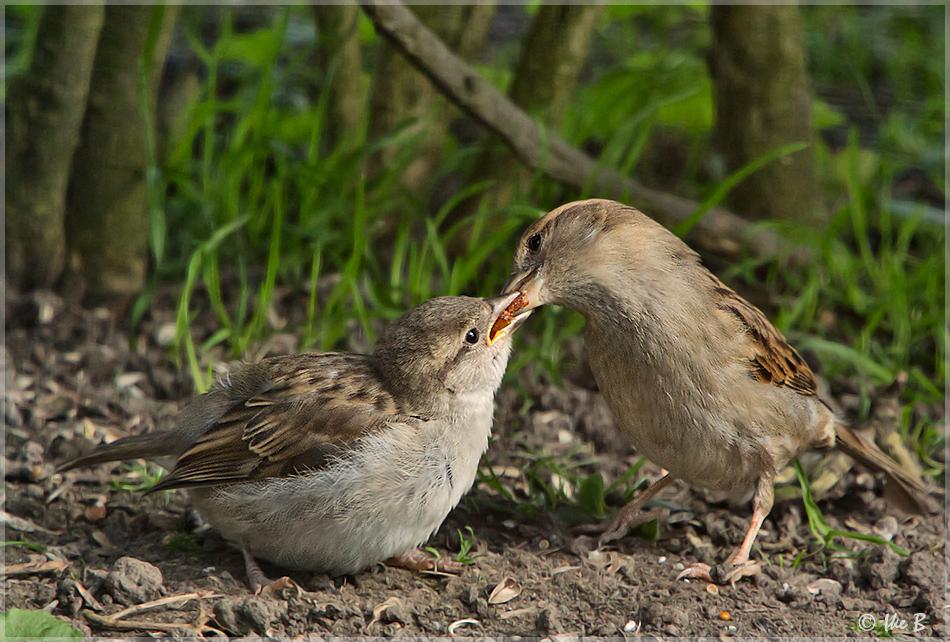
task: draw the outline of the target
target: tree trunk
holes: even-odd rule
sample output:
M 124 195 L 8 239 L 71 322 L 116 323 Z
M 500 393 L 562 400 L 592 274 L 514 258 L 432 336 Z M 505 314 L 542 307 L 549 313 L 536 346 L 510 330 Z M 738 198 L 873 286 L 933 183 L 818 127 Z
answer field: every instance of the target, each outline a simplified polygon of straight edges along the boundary
M 556 131 L 562 120 L 589 51 L 590 41 L 605 7 L 601 5 L 566 5 L 546 4 L 541 6 L 524 41 L 514 77 L 507 92 L 512 102 L 541 121 L 549 131 Z M 500 140 L 488 139 L 477 161 L 471 183 L 489 182 L 490 186 L 487 191 L 466 200 L 446 219 L 446 228 L 472 215 L 480 203 L 487 200 L 490 211 L 510 202 L 526 190 L 532 173 Z M 450 252 L 454 257 L 468 250 L 469 233 L 464 229 L 449 245 Z M 505 214 L 497 211 L 488 215 L 501 221 Z M 489 222 L 484 228 L 493 230 L 497 223 Z
M 427 178 L 438 161 L 450 118 L 445 101 L 427 80 L 388 43 L 384 41 L 380 46 L 370 102 L 370 117 L 368 141 L 375 142 L 390 134 L 401 125 L 414 120 L 409 133 L 418 133 L 422 136 L 420 153 L 404 174 L 402 182 L 414 191 Z M 490 3 L 470 6 L 458 5 L 417 5 L 412 8 L 419 20 L 464 59 L 470 60 L 479 56 L 497 5 Z M 371 173 L 391 163 L 397 151 L 389 146 L 376 155 L 371 164 Z
M 434 84 L 437 89 L 470 117 L 499 137 L 528 166 L 543 171 L 549 178 L 578 190 L 590 190 L 591 195 L 630 203 L 662 224 L 686 236 L 689 242 L 720 252 L 734 254 L 741 249 L 762 256 L 772 256 L 780 252 L 790 252 L 790 262 L 806 262 L 811 253 L 808 248 L 793 243 L 773 230 L 749 225 L 746 220 L 719 206 L 706 208 L 694 201 L 672 194 L 648 188 L 613 168 L 602 166 L 584 152 L 570 145 L 555 133 L 549 133 L 544 142 L 537 122 L 515 105 L 493 85 L 480 76 L 477 71 L 457 57 L 398 0 L 361 0 L 361 7 L 374 23 L 376 29 Z M 701 209 L 702 216 L 694 218 Z
M 604 10 L 605 5 L 570 5 L 546 4 L 541 6 L 523 46 L 514 78 L 508 92 L 512 102 L 541 120 L 549 130 L 556 131 L 559 127 L 574 90 L 579 75 L 588 55 L 591 38 Z M 506 149 L 492 140 L 478 165 L 480 175 L 475 181 L 491 180 L 495 184 L 488 194 L 493 207 L 509 202 L 514 194 L 525 189 L 530 178 L 530 171 Z
M 327 120 L 324 128 L 332 147 L 357 141 L 364 114 L 366 95 L 362 74 L 362 54 L 358 26 L 359 9 L 354 3 L 338 4 L 318 4 L 313 6 L 318 36 L 318 48 L 320 64 L 325 73 L 332 68 L 334 72 L 330 84 L 323 89 L 330 92 L 328 99 Z
M 158 83 L 178 6 L 108 5 L 95 58 L 88 104 L 68 190 L 67 227 L 72 285 L 94 300 L 129 297 L 142 289 L 145 280 L 149 224 L 146 181 L 146 117 L 143 108 L 154 114 Z M 146 90 L 146 105 L 140 104 L 139 65 L 155 28 L 151 67 Z
M 717 110 L 716 136 L 731 171 L 735 171 L 764 154 L 786 143 L 815 141 L 811 119 L 811 95 L 808 82 L 799 7 L 794 5 L 713 5 L 710 11 L 713 39 L 710 65 L 715 87 Z M 751 218 L 795 221 L 818 227 L 825 221 L 825 214 L 814 164 L 814 150 L 807 148 L 769 164 L 747 178 L 732 191 L 730 198 L 735 210 Z
M 66 193 L 72 159 L 77 145 L 88 92 L 94 57 L 104 14 L 102 5 L 50 5 L 44 10 L 39 27 L 32 62 L 27 76 L 14 82 L 9 91 L 7 128 L 9 145 L 6 169 L 7 200 L 6 219 L 6 264 L 8 277 L 24 289 L 52 286 L 63 270 L 66 255 L 65 222 Z
M 604 5 L 575 5 L 545 4 L 540 7 L 524 44 L 515 75 L 508 93 L 513 102 L 529 112 L 538 112 L 547 126 L 553 129 L 557 129 L 570 102 L 577 79 L 587 58 L 592 36 L 605 9 Z

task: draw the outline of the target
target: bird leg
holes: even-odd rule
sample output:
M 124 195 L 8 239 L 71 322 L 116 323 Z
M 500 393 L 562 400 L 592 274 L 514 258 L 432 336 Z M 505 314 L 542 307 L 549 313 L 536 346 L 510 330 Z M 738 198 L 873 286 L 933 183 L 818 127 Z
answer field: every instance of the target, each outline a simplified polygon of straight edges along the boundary
M 251 555 L 246 549 L 242 547 L 242 552 L 245 561 L 247 577 L 253 592 L 257 595 L 262 595 L 266 596 L 274 594 L 284 588 L 294 586 L 293 581 L 289 577 L 284 576 L 275 580 L 269 580 Z
M 405 568 L 410 570 L 457 573 L 463 571 L 464 565 L 458 562 L 449 559 L 435 558 L 422 551 L 417 548 L 414 548 L 388 559 L 384 562 L 387 566 Z
M 774 494 L 773 481 L 770 479 L 760 483 L 753 501 L 753 513 L 749 528 L 741 546 L 726 563 L 736 566 L 748 561 L 752 546 L 764 520 L 771 510 L 773 504 Z
M 598 546 L 601 547 L 607 543 L 622 538 L 634 527 L 655 519 L 660 513 L 659 509 L 643 512 L 641 508 L 661 490 L 670 484 L 674 478 L 667 472 L 663 477 L 652 484 L 637 497 L 622 508 L 618 516 L 609 526 L 599 525 L 584 525 L 574 528 L 575 532 L 585 532 L 590 533 L 603 532 L 598 541 Z
M 749 553 L 765 518 L 770 513 L 774 499 L 774 487 L 772 478 L 766 478 L 759 481 L 753 501 L 753 513 L 751 521 L 743 542 L 737 551 L 720 567 L 712 569 L 707 564 L 699 563 L 693 565 L 683 571 L 677 576 L 677 580 L 686 578 L 693 579 L 702 579 L 706 581 L 721 584 L 729 583 L 734 584 L 737 579 L 758 572 L 758 564 L 749 562 Z

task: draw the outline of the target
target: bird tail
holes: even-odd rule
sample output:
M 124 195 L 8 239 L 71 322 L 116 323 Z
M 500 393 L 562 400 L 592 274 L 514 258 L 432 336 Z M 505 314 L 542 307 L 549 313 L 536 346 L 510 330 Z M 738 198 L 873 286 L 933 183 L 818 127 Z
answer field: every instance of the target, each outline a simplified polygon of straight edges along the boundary
M 836 427 L 836 447 L 873 472 L 881 473 L 886 477 L 888 495 L 904 508 L 922 514 L 933 513 L 939 510 L 937 502 L 919 477 L 912 474 L 898 464 L 873 443 L 863 438 L 846 424 L 838 423 Z
M 103 444 L 88 453 L 63 463 L 57 467 L 56 472 L 63 472 L 77 468 L 91 466 L 107 462 L 124 460 L 128 459 L 151 458 L 177 454 L 180 449 L 179 441 L 171 431 L 160 431 L 125 437 L 108 444 Z

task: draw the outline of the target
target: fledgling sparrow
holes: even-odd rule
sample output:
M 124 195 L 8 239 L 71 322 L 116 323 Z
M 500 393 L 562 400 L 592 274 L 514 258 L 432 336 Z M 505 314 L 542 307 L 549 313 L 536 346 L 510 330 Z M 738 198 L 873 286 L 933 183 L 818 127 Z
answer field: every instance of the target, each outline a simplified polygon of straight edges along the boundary
M 633 526 L 653 518 L 657 512 L 640 512 L 646 502 L 676 477 L 696 486 L 738 495 L 753 492 L 753 517 L 742 545 L 717 573 L 720 579 L 748 560 L 752 544 L 773 503 L 773 478 L 787 463 L 807 449 L 837 446 L 874 470 L 884 472 L 918 502 L 927 502 L 926 490 L 874 446 L 837 421 L 831 410 L 817 398 L 815 376 L 802 358 L 759 310 L 728 288 L 702 265 L 697 254 L 675 235 L 634 208 L 605 199 L 568 203 L 537 220 L 522 236 L 513 259 L 512 276 L 505 292 L 522 292 L 518 305 L 525 312 L 546 303 L 560 304 L 580 312 L 586 318 L 586 344 L 593 375 L 619 426 L 637 451 L 669 472 L 626 506 L 600 538 L 599 545 L 621 537 Z M 683 575 L 710 579 L 708 566 L 696 564 Z
M 474 481 L 480 457 L 487 448 L 493 417 L 493 399 L 508 363 L 511 335 L 523 317 L 492 333 L 492 326 L 517 295 L 488 298 L 444 297 L 431 299 L 404 314 L 388 327 L 371 354 L 312 353 L 270 358 L 235 368 L 180 412 L 175 429 L 123 438 L 61 466 L 60 470 L 131 458 L 176 457 L 173 469 L 148 492 L 187 487 L 200 514 L 244 552 L 252 587 L 258 591 L 269 585 L 251 555 L 291 568 L 340 574 L 353 573 L 387 558 L 414 568 L 434 567 L 417 548 L 433 534 Z M 287 585 L 282 577 L 271 588 Z

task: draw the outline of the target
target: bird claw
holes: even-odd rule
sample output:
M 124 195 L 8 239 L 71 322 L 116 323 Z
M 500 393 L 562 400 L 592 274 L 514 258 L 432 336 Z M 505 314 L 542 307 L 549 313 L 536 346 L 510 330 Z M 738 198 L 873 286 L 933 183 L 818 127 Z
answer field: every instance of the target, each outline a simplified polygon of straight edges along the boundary
M 464 565 L 460 563 L 449 559 L 437 558 L 428 555 L 418 549 L 413 549 L 388 559 L 384 562 L 387 566 L 405 568 L 410 570 L 431 572 L 438 573 L 459 573 L 464 569 Z
M 288 577 L 284 576 L 275 580 L 268 579 L 247 549 L 241 549 L 245 560 L 247 576 L 252 592 L 256 595 L 267 597 L 275 597 L 277 593 L 283 589 L 292 587 L 296 589 L 299 596 L 300 587 Z
M 758 574 L 761 570 L 761 563 L 750 560 L 742 563 L 733 565 L 732 569 L 723 574 L 719 573 L 721 576 L 721 584 L 729 583 L 731 586 L 735 586 L 736 582 L 743 577 L 750 577 Z
M 597 543 L 598 548 L 602 548 L 607 544 L 622 538 L 630 532 L 633 528 L 651 521 L 660 517 L 663 509 L 653 509 L 648 511 L 641 511 L 622 513 L 612 522 L 608 525 L 603 523 L 597 524 L 582 524 L 572 528 L 573 533 L 579 535 L 590 535 L 600 533 Z
M 603 533 L 598 539 L 598 547 L 602 547 L 606 544 L 620 539 L 636 527 L 659 518 L 662 513 L 662 509 L 654 509 L 647 511 L 639 511 L 632 515 L 621 514 Z
M 712 567 L 704 563 L 697 563 L 687 568 L 678 575 L 676 580 L 687 579 L 700 579 L 714 584 L 735 586 L 736 582 L 743 577 L 754 576 L 762 570 L 760 562 L 747 561 L 739 564 L 725 564 Z
M 258 583 L 252 587 L 256 595 L 263 597 L 275 597 L 278 592 L 286 588 L 299 588 L 296 583 L 287 576 L 283 576 L 275 580 Z
M 678 581 L 684 579 L 701 579 L 709 582 L 713 582 L 711 575 L 711 568 L 708 564 L 702 563 L 696 563 L 679 573 L 675 580 Z

